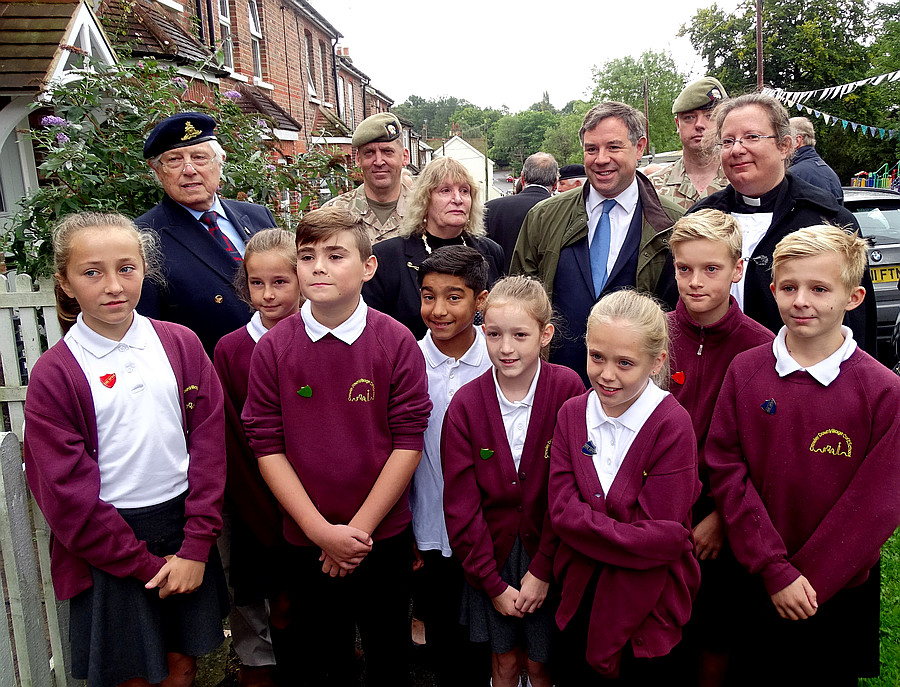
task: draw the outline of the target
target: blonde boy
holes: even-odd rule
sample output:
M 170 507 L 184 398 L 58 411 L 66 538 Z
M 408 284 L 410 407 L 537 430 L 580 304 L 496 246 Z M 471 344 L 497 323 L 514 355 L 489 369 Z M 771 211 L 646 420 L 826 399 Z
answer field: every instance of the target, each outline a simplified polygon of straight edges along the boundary
M 723 524 L 710 492 L 703 450 L 719 391 L 730 363 L 741 352 L 772 341 L 772 332 L 744 314 L 730 294 L 731 285 L 740 281 L 743 270 L 741 255 L 741 231 L 733 217 L 717 210 L 709 209 L 687 215 L 674 224 L 670 245 L 674 260 L 676 280 L 680 298 L 675 311 L 669 314 L 671 341 L 670 354 L 672 378 L 668 389 L 690 414 L 698 444 L 702 492 L 692 512 L 695 556 L 701 561 L 702 581 L 690 622 L 685 629 L 685 643 L 706 684 L 717 684 L 714 675 L 723 675 L 731 647 L 740 640 L 740 624 L 720 610 L 726 605 L 734 606 L 734 599 L 729 597 L 738 578 L 746 577 L 725 543 Z
M 407 647 L 409 643 L 408 606 L 412 543 L 408 497 L 409 482 L 419 461 L 431 406 L 423 357 L 411 333 L 395 320 L 367 307 L 359 293 L 378 267 L 365 226 L 340 208 L 330 207 L 307 213 L 297 227 L 298 275 L 306 302 L 299 313 L 280 322 L 258 342 L 252 358 L 248 394 L 242 417 L 249 444 L 259 460 L 261 473 L 284 510 L 284 535 L 291 547 L 288 559 L 294 644 L 289 655 L 294 664 L 284 672 L 296 684 L 355 685 L 354 654 L 355 627 L 359 628 L 366 656 L 367 685 L 404 685 L 408 681 Z
M 802 229 L 784 238 L 774 250 L 772 288 L 784 325 L 771 347 L 759 347 L 737 357 L 729 369 L 716 408 L 705 451 L 713 492 L 736 557 L 757 579 L 759 600 L 747 621 L 754 632 L 744 648 L 748 659 L 741 672 L 751 684 L 856 684 L 857 677 L 878 673 L 878 561 L 881 547 L 900 522 L 900 380 L 856 345 L 849 328 L 842 325 L 844 314 L 862 304 L 866 291 L 860 286 L 866 265 L 866 244 L 861 238 L 836 227 L 824 225 Z

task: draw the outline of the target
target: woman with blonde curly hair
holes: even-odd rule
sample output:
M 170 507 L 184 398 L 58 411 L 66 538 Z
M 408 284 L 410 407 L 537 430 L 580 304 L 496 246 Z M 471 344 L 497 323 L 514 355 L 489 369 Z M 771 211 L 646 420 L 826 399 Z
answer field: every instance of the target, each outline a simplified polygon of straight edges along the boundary
M 406 214 L 401 225 L 401 236 L 380 242 L 372 248 L 378 262 L 378 268 L 373 278 L 364 285 L 362 295 L 368 305 L 395 318 L 409 328 L 417 339 L 421 339 L 427 330 L 420 314 L 420 300 L 417 272 L 422 261 L 435 250 L 448 245 L 468 245 L 479 251 L 488 262 L 490 284 L 502 275 L 504 260 L 501 247 L 486 236 L 482 191 L 464 166 L 454 158 L 436 158 L 426 167 L 416 181 Z

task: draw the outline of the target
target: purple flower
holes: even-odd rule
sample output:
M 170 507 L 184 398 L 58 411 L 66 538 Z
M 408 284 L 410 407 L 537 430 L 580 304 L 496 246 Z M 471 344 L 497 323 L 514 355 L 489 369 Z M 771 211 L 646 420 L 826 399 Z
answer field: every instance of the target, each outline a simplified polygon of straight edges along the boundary
M 142 61 L 138 61 L 137 63 L 137 67 L 142 69 L 146 66 L 145 65 Z
M 59 132 L 56 136 L 56 140 L 58 144 L 64 144 L 70 142 L 70 138 L 66 134 Z
M 228 90 L 223 93 L 223 96 L 231 100 L 237 100 L 242 97 L 240 93 L 234 90 Z
M 270 164 L 265 166 L 265 169 L 270 172 L 274 172 L 276 171 L 276 167 L 273 165 Z
M 173 77 L 173 83 L 177 88 L 182 89 L 187 88 L 187 81 L 183 78 L 179 76 Z
M 257 119 L 256 122 L 256 126 L 264 129 L 268 128 L 268 124 L 265 120 L 261 119 Z
M 50 115 L 44 116 L 41 120 L 41 126 L 69 126 L 70 123 L 66 120 L 57 116 Z

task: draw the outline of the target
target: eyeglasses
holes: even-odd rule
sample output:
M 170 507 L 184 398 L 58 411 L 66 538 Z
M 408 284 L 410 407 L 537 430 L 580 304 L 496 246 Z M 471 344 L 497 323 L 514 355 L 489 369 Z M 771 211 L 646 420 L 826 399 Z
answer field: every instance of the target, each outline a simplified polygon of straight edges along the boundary
M 191 155 L 189 159 L 178 157 L 167 158 L 159 160 L 166 169 L 181 171 L 189 164 L 196 169 L 200 169 L 209 165 L 212 161 L 213 157 L 203 154 Z
M 752 147 L 758 145 L 762 139 L 775 139 L 778 137 L 774 135 L 768 135 L 748 134 L 741 138 L 729 138 L 721 139 L 716 145 L 723 149 L 731 149 L 735 143 L 739 143 L 746 148 Z

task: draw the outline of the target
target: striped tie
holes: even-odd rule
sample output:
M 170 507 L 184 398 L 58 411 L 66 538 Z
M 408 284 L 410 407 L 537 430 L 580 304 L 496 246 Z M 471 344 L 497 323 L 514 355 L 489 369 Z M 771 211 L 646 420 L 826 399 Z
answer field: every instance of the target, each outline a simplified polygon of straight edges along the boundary
M 238 262 L 242 261 L 242 257 L 240 253 L 224 233 L 222 232 L 217 223 L 217 213 L 213 211 L 207 211 L 202 214 L 200 218 L 201 222 L 206 225 L 210 234 L 228 254 L 231 257 Z

